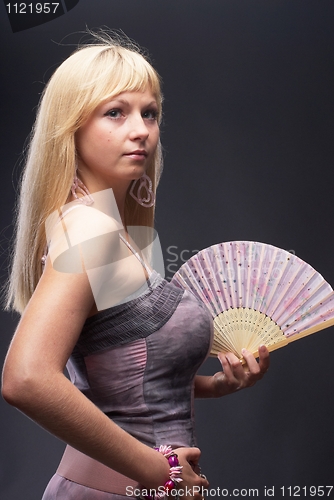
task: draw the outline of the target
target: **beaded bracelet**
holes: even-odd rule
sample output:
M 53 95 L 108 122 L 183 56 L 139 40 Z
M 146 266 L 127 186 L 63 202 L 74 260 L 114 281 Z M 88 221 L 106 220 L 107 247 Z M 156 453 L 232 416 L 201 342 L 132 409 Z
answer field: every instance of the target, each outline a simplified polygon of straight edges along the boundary
M 170 465 L 169 478 L 163 486 L 159 487 L 154 496 L 149 495 L 145 496 L 145 500 L 160 500 L 170 493 L 170 491 L 177 487 L 177 483 L 182 482 L 181 474 L 183 466 L 180 466 L 177 454 L 173 452 L 172 448 L 170 446 L 162 445 L 158 447 L 155 447 L 154 449 L 164 455 L 168 461 L 169 465 Z
M 153 448 L 157 451 L 163 454 L 167 459 L 170 466 L 170 470 L 169 475 L 170 479 L 164 484 L 165 493 L 169 493 L 172 489 L 176 487 L 177 483 L 181 482 L 183 478 L 179 477 L 182 471 L 182 466 L 180 466 L 177 454 L 175 454 L 170 446 L 162 445 L 158 448 Z M 158 491 L 158 495 L 161 499 L 164 495 L 162 491 L 160 496 Z

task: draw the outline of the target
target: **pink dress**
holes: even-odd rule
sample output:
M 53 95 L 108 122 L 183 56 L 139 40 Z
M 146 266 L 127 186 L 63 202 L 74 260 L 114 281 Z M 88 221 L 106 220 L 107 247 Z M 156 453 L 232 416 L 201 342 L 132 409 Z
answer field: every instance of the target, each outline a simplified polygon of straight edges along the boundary
M 87 320 L 67 366 L 72 382 L 113 421 L 140 441 L 151 447 L 165 444 L 177 447 L 196 445 L 194 430 L 193 389 L 195 374 L 207 356 L 211 346 L 213 330 L 211 318 L 205 307 L 190 294 L 163 280 L 157 273 L 153 272 L 146 287 L 129 301 L 102 311 Z M 130 496 L 117 494 L 119 490 L 117 475 L 107 491 L 104 486 L 103 475 L 107 468 L 93 468 L 99 463 L 87 458 L 84 477 L 88 478 L 89 486 L 67 478 L 66 467 L 61 467 L 51 480 L 43 496 L 43 500 L 123 500 Z M 89 481 L 89 475 L 94 476 L 94 489 Z

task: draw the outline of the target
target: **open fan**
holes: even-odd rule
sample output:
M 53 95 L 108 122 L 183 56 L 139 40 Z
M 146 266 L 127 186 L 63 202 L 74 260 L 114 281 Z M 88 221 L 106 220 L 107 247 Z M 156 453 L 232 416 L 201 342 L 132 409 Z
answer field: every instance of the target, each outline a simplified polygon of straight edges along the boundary
M 334 293 L 331 287 L 318 272 L 295 255 L 271 245 L 256 242 L 241 241 L 217 244 L 201 251 L 186 262 L 173 277 L 172 283 L 191 292 L 206 305 L 213 318 L 215 332 L 211 355 L 216 355 L 220 352 L 232 352 L 242 359 L 241 349 L 246 348 L 256 355 L 259 345 L 264 344 L 271 351 L 319 330 L 334 325 Z

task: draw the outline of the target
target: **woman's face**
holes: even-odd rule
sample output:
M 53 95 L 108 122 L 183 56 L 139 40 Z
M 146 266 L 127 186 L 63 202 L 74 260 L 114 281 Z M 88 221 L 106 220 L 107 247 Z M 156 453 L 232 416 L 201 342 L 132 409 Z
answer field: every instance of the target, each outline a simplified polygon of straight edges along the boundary
M 118 187 L 126 190 L 132 180 L 140 178 L 145 172 L 155 152 L 159 138 L 159 128 L 157 120 L 158 106 L 155 98 L 150 90 L 142 92 L 125 92 L 98 106 L 87 121 L 76 133 L 76 144 L 79 174 L 83 181 L 91 192 L 109 188 L 117 189 Z

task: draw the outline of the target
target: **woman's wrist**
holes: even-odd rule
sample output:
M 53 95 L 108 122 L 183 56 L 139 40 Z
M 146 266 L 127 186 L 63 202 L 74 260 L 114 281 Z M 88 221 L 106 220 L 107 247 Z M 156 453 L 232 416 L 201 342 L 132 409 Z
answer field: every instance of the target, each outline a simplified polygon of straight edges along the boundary
M 196 375 L 195 384 L 195 398 L 216 398 L 220 396 L 214 375 L 207 376 L 203 375 Z
M 179 464 L 178 455 L 174 452 L 170 446 L 163 445 L 153 449 L 158 452 L 165 458 L 169 468 L 169 472 L 167 480 L 160 484 L 157 489 L 151 489 L 147 491 L 144 487 L 142 490 L 142 498 L 146 500 L 158 500 L 163 498 L 167 495 L 173 490 L 177 488 L 177 486 L 182 480 L 181 475 L 183 467 Z

